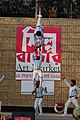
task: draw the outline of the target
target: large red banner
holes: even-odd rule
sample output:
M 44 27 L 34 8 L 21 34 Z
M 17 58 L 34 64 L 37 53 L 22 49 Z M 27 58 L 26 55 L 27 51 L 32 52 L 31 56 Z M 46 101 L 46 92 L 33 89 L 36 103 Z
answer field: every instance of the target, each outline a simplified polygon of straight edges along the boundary
M 55 27 L 45 26 L 44 29 L 44 44 L 42 46 L 42 53 L 44 56 L 44 58 L 42 60 L 42 65 L 41 69 L 43 73 L 43 79 L 46 80 L 60 80 L 61 62 L 60 60 L 61 56 L 61 47 L 60 34 L 61 30 L 60 32 L 60 27 Z M 32 55 L 35 49 L 34 40 L 34 35 L 35 27 L 27 26 L 28 27 L 23 26 L 21 27 L 17 27 L 16 45 L 16 79 L 19 80 L 30 80 L 32 79 L 33 63 Z

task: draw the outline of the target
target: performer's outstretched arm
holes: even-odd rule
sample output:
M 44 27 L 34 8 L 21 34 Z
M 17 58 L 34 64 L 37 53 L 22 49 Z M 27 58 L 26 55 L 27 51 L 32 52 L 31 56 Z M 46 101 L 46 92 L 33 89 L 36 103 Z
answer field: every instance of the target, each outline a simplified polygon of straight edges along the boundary
M 65 76 L 62 76 L 62 78 L 69 88 L 70 87 L 71 87 L 70 83 L 65 79 Z
M 36 89 L 32 91 L 32 96 L 35 92 L 36 93 Z
M 42 88 L 45 93 L 47 93 L 47 87 L 43 88 Z
M 65 79 L 64 78 L 64 82 L 68 85 L 66 86 L 71 87 L 70 83 Z

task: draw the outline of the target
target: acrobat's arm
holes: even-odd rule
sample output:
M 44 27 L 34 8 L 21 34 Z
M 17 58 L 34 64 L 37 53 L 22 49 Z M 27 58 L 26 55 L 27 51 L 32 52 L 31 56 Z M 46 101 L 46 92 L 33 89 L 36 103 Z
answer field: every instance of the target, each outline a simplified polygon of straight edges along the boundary
M 42 86 L 42 90 L 46 93 L 47 93 L 47 87 L 43 88 Z
M 36 88 L 33 92 L 32 90 L 32 96 L 35 92 L 36 94 Z
M 68 85 L 66 86 L 71 87 L 70 83 L 65 79 L 64 78 L 64 82 Z
M 62 78 L 69 88 L 70 87 L 71 87 L 70 83 L 65 79 L 65 76 L 62 76 Z

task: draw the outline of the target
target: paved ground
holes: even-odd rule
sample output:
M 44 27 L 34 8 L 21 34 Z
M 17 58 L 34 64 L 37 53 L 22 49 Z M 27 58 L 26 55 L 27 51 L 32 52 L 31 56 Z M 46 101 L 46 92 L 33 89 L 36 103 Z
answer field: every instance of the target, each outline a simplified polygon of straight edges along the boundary
M 61 114 L 43 114 L 43 116 L 36 116 L 36 119 L 34 120 L 76 120 L 71 116 L 73 115 L 67 115 L 66 117 L 62 117 Z
M 67 116 L 63 117 L 62 118 L 61 114 L 56 114 L 52 113 L 54 114 L 50 113 L 52 114 L 46 113 L 45 113 L 41 116 L 37 116 L 36 115 L 35 120 L 76 120 L 71 116 L 73 115 L 69 114 Z M 10 115 L 8 116 L 12 117 L 12 113 L 7 112 L 9 113 L 6 112 L 1 114 Z

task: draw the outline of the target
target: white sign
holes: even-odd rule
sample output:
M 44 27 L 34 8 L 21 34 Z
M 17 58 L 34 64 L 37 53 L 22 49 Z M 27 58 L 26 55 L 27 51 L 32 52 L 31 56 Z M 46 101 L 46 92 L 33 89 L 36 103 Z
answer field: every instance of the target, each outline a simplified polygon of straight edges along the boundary
M 16 75 L 16 80 L 32 80 L 33 74 L 32 72 L 17 72 Z M 43 75 L 43 80 L 47 80 L 46 81 L 52 80 L 53 82 L 54 78 L 56 80 L 60 78 L 60 73 L 56 73 L 56 74 L 52 72 L 48 73 L 49 72 L 42 73 Z
M 33 88 L 33 81 L 21 81 L 21 94 L 26 94 L 24 95 L 28 94 L 32 94 Z M 47 87 L 47 93 L 44 94 L 46 95 L 54 95 L 54 81 L 48 81 L 50 82 L 46 81 L 43 81 L 43 85 L 42 85 L 44 88 Z

